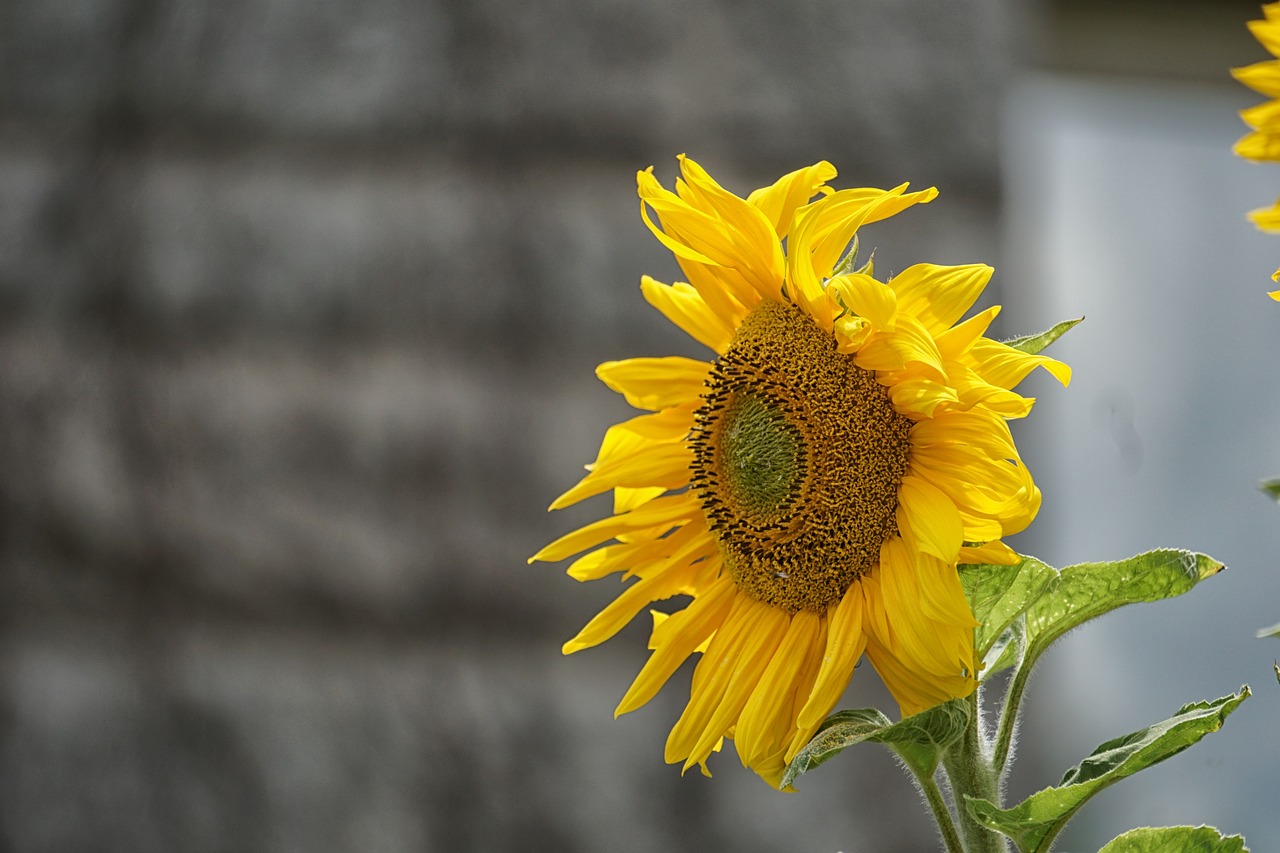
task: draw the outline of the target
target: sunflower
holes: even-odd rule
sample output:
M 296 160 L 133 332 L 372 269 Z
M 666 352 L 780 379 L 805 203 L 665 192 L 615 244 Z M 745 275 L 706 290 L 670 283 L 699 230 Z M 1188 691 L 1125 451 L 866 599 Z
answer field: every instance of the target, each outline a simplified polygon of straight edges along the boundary
M 1038 511 L 1041 495 L 1016 451 L 1006 420 L 1026 415 L 1034 402 L 1010 390 L 1039 365 L 1067 384 L 1068 366 L 983 337 L 999 306 L 960 322 L 992 276 L 991 267 L 917 264 L 881 283 L 869 263 L 855 271 L 856 229 L 935 198 L 936 190 L 829 189 L 837 170 L 825 161 L 789 174 L 743 199 L 723 189 L 697 163 L 683 156 L 674 194 L 660 186 L 650 169 L 637 174 L 641 216 L 655 236 L 674 253 L 688 281 L 668 285 L 644 276 L 640 286 L 647 301 L 716 355 L 710 362 L 680 357 L 637 358 L 600 364 L 598 377 L 645 413 L 609 428 L 588 475 L 551 505 L 552 510 L 613 490 L 614 514 L 553 541 L 529 560 L 557 561 L 585 551 L 567 570 L 581 582 L 623 571 L 630 585 L 563 647 L 566 654 L 600 644 L 655 601 L 688 596 L 673 614 L 654 613 L 650 657 L 617 708 L 617 716 L 647 703 L 685 660 L 699 652 L 688 703 L 666 741 L 665 760 L 699 767 L 730 737 L 742 762 L 774 785 L 841 696 L 865 653 L 906 716 L 971 692 L 976 685 L 972 614 L 956 573 L 956 563 L 1013 563 L 1019 559 L 1000 539 L 1025 528 Z
M 1280 161 L 1280 58 L 1258 62 L 1232 71 L 1233 76 L 1243 84 L 1266 96 L 1274 99 L 1240 111 L 1241 118 L 1252 130 L 1235 143 L 1232 151 L 1238 156 L 1255 161 Z M 1255 38 L 1275 57 L 1280 57 L 1280 2 L 1262 5 L 1264 20 L 1249 21 L 1248 26 Z M 1280 232 L 1280 199 L 1274 206 L 1251 211 L 1249 217 L 1260 230 L 1274 233 Z M 1280 301 L 1280 290 L 1269 293 L 1272 298 Z M 1272 276 L 1273 280 L 1280 281 L 1280 268 Z

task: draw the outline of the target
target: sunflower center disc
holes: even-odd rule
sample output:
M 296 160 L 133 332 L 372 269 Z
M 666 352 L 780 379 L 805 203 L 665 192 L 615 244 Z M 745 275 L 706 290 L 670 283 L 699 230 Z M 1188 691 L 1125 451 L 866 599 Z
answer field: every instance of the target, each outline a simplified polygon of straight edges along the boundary
M 756 598 L 791 612 L 803 609 L 822 612 L 878 561 L 881 543 L 897 534 L 898 491 L 908 465 L 910 420 L 897 413 L 873 373 L 859 368 L 850 356 L 837 352 L 835 340 L 790 303 L 763 302 L 744 319 L 727 351 L 714 363 L 691 436 L 694 455 L 691 480 L 727 567 L 739 587 Z

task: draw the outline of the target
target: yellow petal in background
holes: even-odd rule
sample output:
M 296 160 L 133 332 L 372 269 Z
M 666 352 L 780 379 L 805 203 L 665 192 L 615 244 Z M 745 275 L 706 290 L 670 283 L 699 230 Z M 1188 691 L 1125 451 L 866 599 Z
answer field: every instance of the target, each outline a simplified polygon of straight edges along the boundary
M 1275 56 L 1280 56 L 1280 21 L 1270 20 L 1255 20 L 1247 22 L 1247 27 L 1260 44 Z
M 1231 73 L 1238 81 L 1264 95 L 1272 98 L 1280 97 L 1280 62 L 1273 60 L 1267 60 L 1243 67 L 1232 69 Z
M 1249 219 L 1261 230 L 1269 232 L 1280 232 L 1280 200 L 1274 206 L 1267 208 L 1263 208 L 1252 211 L 1248 214 Z
M 1280 135 L 1273 131 L 1256 130 L 1247 134 L 1234 144 L 1233 153 L 1243 158 L 1256 161 L 1280 161 Z

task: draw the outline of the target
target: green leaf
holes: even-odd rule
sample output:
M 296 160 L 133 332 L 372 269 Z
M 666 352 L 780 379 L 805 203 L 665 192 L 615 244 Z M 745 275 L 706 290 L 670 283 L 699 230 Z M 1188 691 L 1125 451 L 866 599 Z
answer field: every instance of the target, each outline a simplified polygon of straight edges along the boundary
M 1181 595 L 1224 568 L 1223 564 L 1205 555 L 1180 550 L 1160 549 L 1117 562 L 1101 563 L 1085 563 L 1067 567 L 1059 572 L 1057 583 L 1026 610 L 1027 653 L 1023 666 L 1031 665 L 1046 648 L 1064 634 L 1083 623 L 1127 604 L 1156 601 Z
M 1261 629 L 1257 631 L 1257 638 L 1280 637 L 1280 623 L 1278 623 L 1269 627 Z
M 966 797 L 966 806 L 971 816 L 980 823 L 1013 839 L 1022 853 L 1045 853 L 1066 823 L 1090 797 L 1108 786 L 1185 750 L 1208 734 L 1220 729 L 1226 717 L 1251 694 L 1247 685 L 1237 693 L 1213 701 L 1187 704 L 1168 720 L 1102 744 L 1090 756 L 1067 772 L 1059 786 L 1041 790 L 1011 809 L 1001 809 L 985 799 Z
M 780 787 L 787 788 L 799 776 L 853 745 L 864 742 L 881 743 L 893 749 L 912 770 L 923 777 L 931 777 L 947 748 L 962 737 L 969 722 L 969 706 L 964 700 L 952 700 L 894 723 L 878 710 L 866 708 L 839 711 L 827 718 L 813 738 L 794 758 L 784 774 Z
M 1238 835 L 1224 836 L 1215 828 L 1206 826 L 1195 827 L 1177 826 L 1178 827 L 1140 828 L 1124 833 L 1104 846 L 1098 853 L 1248 853 L 1243 837 Z
M 1278 502 L 1280 502 L 1280 479 L 1274 479 L 1265 481 L 1260 484 L 1260 489 L 1269 495 Z
M 1061 322 L 1047 330 L 1038 334 L 1022 336 L 1005 341 L 1005 344 L 1028 354 L 1037 354 L 1054 342 L 1066 332 L 1084 320 L 1084 316 L 1074 319 Z
M 960 580 L 976 620 L 981 623 L 975 630 L 975 650 L 979 660 L 986 661 L 997 641 L 1006 647 L 1013 636 L 1006 634 L 1024 611 L 1057 583 L 1059 572 L 1033 557 L 1024 557 L 1019 565 L 963 565 L 959 567 Z M 982 677 L 988 677 L 994 670 L 991 665 L 995 661 L 989 661 Z

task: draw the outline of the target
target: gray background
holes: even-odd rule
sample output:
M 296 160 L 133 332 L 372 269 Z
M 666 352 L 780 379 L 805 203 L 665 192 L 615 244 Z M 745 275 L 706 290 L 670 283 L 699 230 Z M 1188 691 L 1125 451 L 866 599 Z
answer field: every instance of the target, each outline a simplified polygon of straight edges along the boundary
M 867 235 L 887 270 L 919 261 L 995 263 L 994 295 L 1012 304 L 1041 286 L 1000 274 L 1011 242 L 1003 220 L 1010 96 L 1031 67 L 1066 73 L 1208 80 L 1244 104 L 1221 70 L 1261 56 L 1242 28 L 1255 4 L 1026 4 L 1012 0 L 522 3 L 499 0 L 165 3 L 143 0 L 28 1 L 0 5 L 0 751 L 0 849 L 19 851 L 778 850 L 925 851 L 935 844 L 913 790 L 887 757 L 872 749 L 821 770 L 793 797 L 773 793 L 725 752 L 711 781 L 662 764 L 662 742 L 680 707 L 679 686 L 619 722 L 611 711 L 644 659 L 643 625 L 598 649 L 562 659 L 558 646 L 618 591 L 609 580 L 583 586 L 525 558 L 548 540 L 604 511 L 598 502 L 547 517 L 542 509 L 593 455 L 602 430 L 628 410 L 591 375 L 596 362 L 629 355 L 703 354 L 640 299 L 639 275 L 676 278 L 675 264 L 638 219 L 633 173 L 652 163 L 669 185 L 677 153 L 688 152 L 740 194 L 823 157 L 841 169 L 840 185 L 938 185 L 941 199 Z M 1041 772 L 1028 744 L 1025 794 L 1114 731 L 1102 731 Z M 884 692 L 864 667 L 848 700 L 886 706 Z M 1059 319 L 1047 301 L 1017 317 L 1027 331 Z

